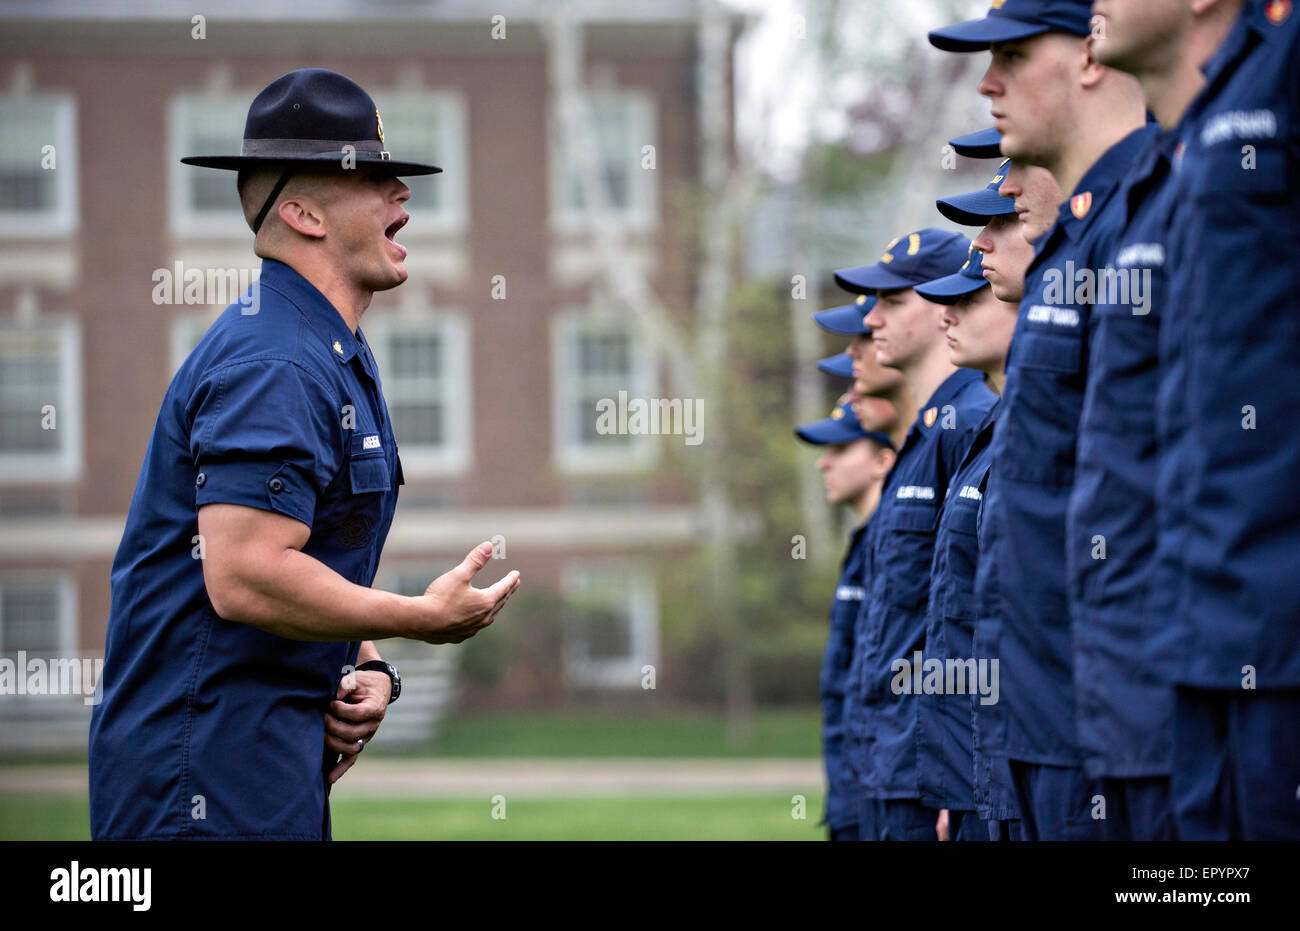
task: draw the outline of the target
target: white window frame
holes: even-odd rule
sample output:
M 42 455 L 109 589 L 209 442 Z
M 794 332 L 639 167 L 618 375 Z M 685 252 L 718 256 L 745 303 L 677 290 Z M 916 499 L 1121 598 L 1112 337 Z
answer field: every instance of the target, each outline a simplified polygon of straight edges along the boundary
M 19 324 L 11 320 L 0 323 L 0 335 L 9 330 L 48 328 L 57 330 L 60 346 L 60 368 L 58 398 L 54 401 L 56 414 L 56 433 L 63 439 L 60 448 L 52 453 L 11 452 L 0 450 L 0 482 L 30 484 L 68 483 L 78 480 L 82 473 L 82 363 L 80 322 L 70 317 L 41 317 L 30 324 Z M 32 411 L 33 418 L 40 416 L 39 411 Z
M 655 397 L 658 390 L 656 362 L 628 316 L 599 310 L 567 308 L 553 315 L 551 325 L 552 392 L 552 444 L 554 465 L 561 471 L 569 474 L 630 473 L 649 470 L 660 460 L 662 437 L 647 434 L 632 437 L 624 448 L 601 447 L 600 443 L 586 444 L 577 439 L 580 425 L 575 419 L 575 408 L 581 392 L 576 380 L 579 368 L 575 341 L 585 327 L 606 325 L 612 323 L 626 326 L 631 338 L 632 362 L 630 382 L 626 387 L 629 399 Z M 589 416 L 594 420 L 599 414 L 593 406 Z M 616 393 L 611 400 L 618 401 Z
M 440 445 L 417 444 L 396 436 L 405 477 L 435 477 L 464 474 L 471 465 L 473 444 L 472 406 L 473 400 L 470 328 L 467 316 L 459 311 L 441 310 L 435 313 L 405 314 L 361 327 L 377 363 L 390 413 L 394 399 L 399 396 L 393 389 L 391 370 L 386 361 L 386 340 L 394 333 L 436 333 L 441 337 L 444 354 L 441 398 L 444 408 L 446 442 Z
M 439 188 L 443 199 L 440 209 L 432 212 L 417 205 L 410 208 L 411 220 L 401 233 L 404 238 L 464 233 L 468 226 L 469 161 L 467 153 L 466 108 L 462 94 L 445 90 L 390 90 L 372 94 L 384 123 L 386 148 L 392 144 L 394 159 L 435 164 L 443 169 L 442 173 L 430 176 Z M 436 112 L 442 134 L 433 151 L 416 151 L 403 141 L 402 125 L 404 118 L 399 108 L 408 106 L 428 107 Z
M 609 659 L 592 659 L 583 655 L 579 645 L 572 641 L 572 629 L 566 623 L 563 647 L 565 675 L 575 686 L 607 689 L 640 688 L 643 666 L 658 666 L 660 647 L 660 608 L 655 575 L 646 563 L 633 560 L 593 560 L 566 562 L 562 574 L 562 591 L 571 606 L 582 599 L 584 590 L 592 584 L 603 587 L 613 580 L 623 584 L 619 606 L 611 599 L 611 606 L 622 609 L 628 622 L 630 652 L 624 657 Z
M 615 104 L 628 108 L 632 119 L 634 141 L 638 136 L 641 141 L 631 146 L 627 156 L 630 167 L 630 204 L 624 210 L 610 204 L 610 220 L 628 231 L 643 232 L 653 230 L 658 224 L 657 170 L 641 169 L 641 150 L 644 145 L 654 145 L 658 154 L 657 117 L 654 96 L 648 90 L 618 89 L 614 90 L 586 90 L 585 96 L 588 107 Z M 565 202 L 567 176 L 571 160 L 566 153 L 558 113 L 553 106 L 550 128 L 549 189 L 550 221 L 553 231 L 566 235 L 589 232 L 591 225 L 586 208 L 579 209 Z
M 168 160 L 168 218 L 171 235 L 180 237 L 244 238 L 252 235 L 243 215 L 236 193 L 236 172 L 222 171 L 230 186 L 232 209 L 227 214 L 199 214 L 193 210 L 189 198 L 189 182 L 197 172 L 214 172 L 218 170 L 181 164 L 181 157 L 196 155 L 238 155 L 243 131 L 243 120 L 229 152 L 193 152 L 188 134 L 181 130 L 188 128 L 191 109 L 208 105 L 246 108 L 246 103 L 256 92 L 223 93 L 217 94 L 207 91 L 184 91 L 171 96 L 167 104 Z
M 69 236 L 77 230 L 80 221 L 78 191 L 79 167 L 77 133 L 77 104 L 75 94 L 69 93 L 38 92 L 2 95 L 0 102 L 18 104 L 43 104 L 53 109 L 53 137 L 35 146 L 31 154 L 33 161 L 39 164 L 42 158 L 42 148 L 46 143 L 55 146 L 56 167 L 52 170 L 55 180 L 56 202 L 52 209 L 41 211 L 0 211 L 0 238 L 50 239 Z
M 171 370 L 173 377 L 184 362 L 193 351 L 206 332 L 220 315 L 221 311 L 186 310 L 174 315 L 170 324 L 170 348 Z
M 78 632 L 77 616 L 78 606 L 78 594 L 76 578 L 73 573 L 66 571 L 38 571 L 6 572 L 0 575 L 0 594 L 7 587 L 23 587 L 45 585 L 54 586 L 58 597 L 57 640 L 56 655 L 69 656 L 77 652 Z M 0 615 L 0 654 L 11 655 L 20 649 L 29 649 L 23 645 L 4 642 L 4 619 Z M 0 598 L 0 612 L 3 612 L 3 600 Z M 46 656 L 45 651 L 33 651 Z

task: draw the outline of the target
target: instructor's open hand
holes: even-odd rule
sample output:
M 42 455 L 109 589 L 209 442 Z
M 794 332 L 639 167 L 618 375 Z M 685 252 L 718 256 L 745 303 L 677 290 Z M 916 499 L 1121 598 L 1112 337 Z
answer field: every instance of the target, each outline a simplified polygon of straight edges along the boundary
M 428 643 L 460 643 L 490 624 L 509 598 L 519 586 L 519 572 L 513 570 L 492 586 L 481 590 L 472 586 L 475 575 L 491 560 L 493 546 L 485 541 L 471 550 L 462 563 L 438 578 L 429 586 L 424 595 L 415 599 L 420 604 L 425 622 L 414 636 Z

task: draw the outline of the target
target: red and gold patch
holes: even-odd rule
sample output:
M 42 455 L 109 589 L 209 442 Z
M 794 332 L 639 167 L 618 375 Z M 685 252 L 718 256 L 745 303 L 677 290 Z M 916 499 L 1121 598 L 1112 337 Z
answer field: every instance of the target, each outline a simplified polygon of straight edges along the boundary
M 1092 196 L 1091 192 L 1085 192 L 1071 198 L 1070 204 L 1073 215 L 1080 220 L 1084 219 L 1090 210 L 1092 203 Z
M 927 428 L 931 427 L 936 423 L 938 412 L 938 407 L 933 407 L 926 410 L 923 415 L 923 422 Z
M 1268 20 L 1274 25 L 1281 25 L 1289 16 L 1292 10 L 1292 5 L 1291 0 L 1271 0 L 1266 4 L 1265 11 Z

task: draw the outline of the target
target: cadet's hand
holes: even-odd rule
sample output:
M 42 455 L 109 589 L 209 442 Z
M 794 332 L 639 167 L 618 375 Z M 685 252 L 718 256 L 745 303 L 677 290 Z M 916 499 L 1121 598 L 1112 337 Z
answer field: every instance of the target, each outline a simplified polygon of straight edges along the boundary
M 936 832 L 939 841 L 949 841 L 949 809 L 940 810 L 936 824 Z
M 495 584 L 485 589 L 474 588 L 471 583 L 474 577 L 490 560 L 493 550 L 491 543 L 483 542 L 471 551 L 460 565 L 435 580 L 417 600 L 425 611 L 426 622 L 415 636 L 428 643 L 460 643 L 490 624 L 519 585 L 519 571 L 512 571 Z
M 392 687 L 391 680 L 386 673 L 370 670 L 360 670 L 343 677 L 336 696 L 325 716 L 325 742 L 328 749 L 341 754 L 341 758 L 328 776 L 330 784 L 335 783 L 355 762 L 364 745 L 370 742 L 384 717 Z

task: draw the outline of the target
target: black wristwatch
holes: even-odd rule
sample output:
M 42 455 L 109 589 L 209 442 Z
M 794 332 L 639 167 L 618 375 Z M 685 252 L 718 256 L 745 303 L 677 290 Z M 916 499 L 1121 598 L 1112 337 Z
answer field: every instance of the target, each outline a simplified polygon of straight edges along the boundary
M 363 670 L 384 672 L 389 676 L 391 684 L 391 693 L 388 703 L 393 703 L 398 699 L 401 693 L 401 677 L 397 668 L 392 664 L 381 659 L 368 661 L 355 667 L 359 671 Z

